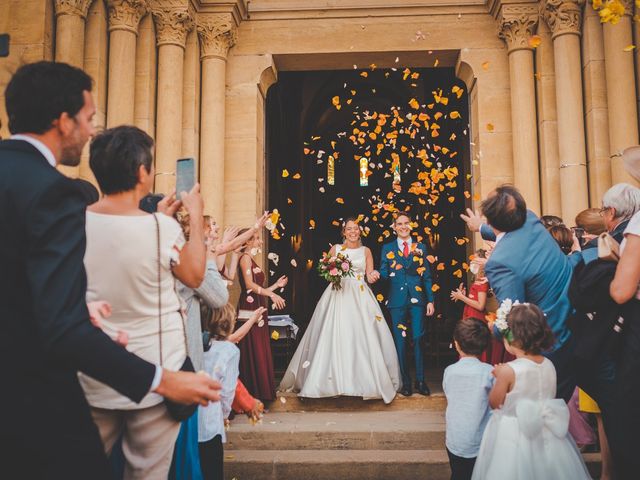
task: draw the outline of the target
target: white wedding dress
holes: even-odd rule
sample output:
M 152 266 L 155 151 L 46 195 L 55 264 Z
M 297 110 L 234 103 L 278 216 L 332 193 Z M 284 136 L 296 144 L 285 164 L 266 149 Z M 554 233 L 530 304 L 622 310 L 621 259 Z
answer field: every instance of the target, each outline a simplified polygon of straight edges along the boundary
M 280 391 L 297 391 L 300 397 L 318 398 L 340 396 L 354 396 L 366 399 L 381 399 L 390 404 L 401 385 L 399 364 L 392 336 L 375 297 L 365 280 L 365 248 L 337 250 L 351 258 L 356 277 L 343 278 L 341 290 L 333 290 L 330 284 L 325 290 L 316 307 L 307 329 L 288 367 L 280 386 Z

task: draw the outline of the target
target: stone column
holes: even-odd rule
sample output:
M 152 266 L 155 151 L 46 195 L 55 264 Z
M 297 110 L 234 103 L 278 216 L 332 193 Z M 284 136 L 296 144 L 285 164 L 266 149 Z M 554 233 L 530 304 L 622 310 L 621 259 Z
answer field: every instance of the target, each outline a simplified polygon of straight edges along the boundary
M 85 24 L 91 0 L 55 0 L 54 4 L 56 17 L 55 48 L 55 61 L 67 63 L 83 69 L 84 59 L 84 48 Z M 80 167 L 59 166 L 59 170 L 65 174 L 72 177 L 77 177 L 80 171 Z
M 589 181 L 589 191 L 590 205 L 596 207 L 600 206 L 604 194 L 611 185 L 611 170 L 607 92 L 605 76 L 605 58 L 603 42 L 603 31 L 598 13 L 590 6 L 586 6 L 585 11 L 585 16 L 583 24 L 582 51 L 585 116 Z
M 196 125 L 197 118 L 196 113 L 197 91 L 197 79 L 200 73 L 200 68 L 197 32 L 191 32 L 187 38 L 184 67 L 183 92 L 183 108 L 182 131 L 182 157 L 193 157 L 197 160 Z
M 556 92 L 558 127 L 562 213 L 563 219 L 570 223 L 580 211 L 588 207 L 588 193 L 582 81 L 580 53 L 580 31 L 582 16 L 582 9 L 586 0 L 545 0 L 544 17 L 552 32 L 556 81 Z
M 236 26 L 231 14 L 202 14 L 197 17 L 197 26 L 200 42 L 202 68 L 201 103 L 203 107 L 201 113 L 200 158 L 200 179 L 205 205 L 205 213 L 213 215 L 219 225 L 223 225 L 224 197 L 225 109 L 225 94 L 226 60 L 229 49 L 235 44 L 237 37 Z
M 540 38 L 540 45 L 535 49 L 537 102 L 541 189 L 541 206 L 543 214 L 562 216 L 559 170 L 560 162 L 558 148 L 557 119 L 555 81 L 555 73 L 553 49 L 553 44 L 550 30 L 544 21 L 539 21 L 537 34 Z
M 633 53 L 624 51 L 625 47 L 633 44 L 632 19 L 633 4 L 632 0 L 621 0 L 625 7 L 625 13 L 617 24 L 604 23 L 603 28 L 606 80 L 609 112 L 609 136 L 611 157 L 612 183 L 626 182 L 637 185 L 638 183 L 627 174 L 622 163 L 622 158 L 619 154 L 627 147 L 638 144 L 638 125 L 634 63 Z
M 158 85 L 156 139 L 156 152 L 155 157 L 156 173 L 175 172 L 175 162 L 180 157 L 182 148 L 182 108 L 184 53 L 187 35 L 194 25 L 193 14 L 189 9 L 189 0 L 175 2 L 170 6 L 164 6 L 162 1 L 158 0 L 152 3 L 152 11 L 156 26 L 158 53 Z M 157 175 L 155 185 L 155 191 L 161 193 L 170 193 L 175 187 L 175 177 L 167 175 Z
M 94 124 L 99 128 L 104 128 L 106 121 L 108 56 L 108 13 L 103 1 L 94 1 L 91 6 L 87 17 L 84 53 L 84 69 L 94 80 L 92 93 L 96 108 L 96 113 L 94 117 Z M 91 181 L 97 185 L 89 164 L 89 151 L 88 144 L 83 153 L 80 164 L 79 177 Z
M 538 9 L 533 5 L 515 5 L 502 7 L 499 16 L 499 35 L 505 42 L 508 48 L 510 78 L 512 133 L 514 168 L 514 182 L 525 198 L 528 207 L 540 215 L 540 183 L 537 139 L 533 49 L 530 45 L 530 39 L 538 22 Z
M 146 132 L 153 138 L 155 138 L 155 121 L 157 66 L 157 60 L 156 37 L 153 19 L 151 14 L 147 14 L 140 22 L 137 44 L 135 71 L 135 91 L 134 124 Z
M 107 0 L 109 15 L 109 30 L 110 34 L 109 51 L 108 95 L 107 112 L 107 128 L 123 124 L 134 124 L 134 106 L 136 43 L 139 23 L 141 19 L 148 11 L 148 6 L 146 0 Z
M 90 5 L 93 0 L 55 0 L 56 26 L 56 39 L 55 58 L 56 62 L 64 62 L 83 69 L 84 57 L 84 47 L 85 23 Z

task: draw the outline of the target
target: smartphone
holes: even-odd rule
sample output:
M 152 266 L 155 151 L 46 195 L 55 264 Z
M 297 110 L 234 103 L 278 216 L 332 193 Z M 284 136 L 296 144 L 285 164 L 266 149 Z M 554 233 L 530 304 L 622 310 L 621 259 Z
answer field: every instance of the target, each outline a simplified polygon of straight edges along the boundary
M 185 158 L 181 159 L 178 159 L 176 165 L 176 198 L 181 201 L 181 192 L 190 192 L 195 184 L 195 160 L 192 158 Z

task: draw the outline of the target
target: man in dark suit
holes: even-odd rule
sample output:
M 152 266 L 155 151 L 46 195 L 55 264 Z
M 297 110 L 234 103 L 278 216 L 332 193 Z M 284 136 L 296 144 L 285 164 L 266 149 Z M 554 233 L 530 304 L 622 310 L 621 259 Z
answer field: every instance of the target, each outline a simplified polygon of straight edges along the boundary
M 462 216 L 471 230 L 480 230 L 484 239 L 497 242 L 485 266 L 486 277 L 499 302 L 507 300 L 535 303 L 544 313 L 548 323 L 556 338 L 556 343 L 551 352 L 544 353 L 555 365 L 557 376 L 557 396 L 569 401 L 576 384 L 572 366 L 572 342 L 567 320 L 573 309 L 567 296 L 572 274 L 572 265 L 534 213 L 527 210 L 525 200 L 515 186 L 505 185 L 492 191 L 482 203 L 481 210 L 493 232 L 487 231 L 487 225 L 480 225 L 480 217 L 469 211 L 469 216 Z
M 432 284 L 426 247 L 423 243 L 412 241 L 410 219 L 406 213 L 399 213 L 394 220 L 394 229 L 398 239 L 384 245 L 382 249 L 379 273 L 374 271 L 372 280 L 376 281 L 378 276 L 388 281 L 388 297 L 386 305 L 391 314 L 394 339 L 399 361 L 403 384 L 401 395 L 412 396 L 412 385 L 406 358 L 407 354 L 406 347 L 409 321 L 414 345 L 414 353 L 416 368 L 416 391 L 423 395 L 430 395 L 430 391 L 425 381 L 424 372 L 424 361 L 422 342 L 425 333 L 424 316 L 433 316 L 434 310 Z
M 0 143 L 0 266 L 0 361 L 4 378 L 0 404 L 0 468 L 3 478 L 108 479 L 110 471 L 99 436 L 77 378 L 77 372 L 81 371 L 110 386 L 138 403 L 148 392 L 153 391 L 178 402 L 206 404 L 219 398 L 219 384 L 204 375 L 166 371 L 128 352 L 91 323 L 85 301 L 86 277 L 83 262 L 85 247 L 85 200 L 75 184 L 56 170 L 55 164 L 77 166 L 84 145 L 94 133 L 92 122 L 95 109 L 91 95 L 92 79 L 80 70 L 62 63 L 41 62 L 21 67 L 8 84 L 5 95 L 11 138 Z

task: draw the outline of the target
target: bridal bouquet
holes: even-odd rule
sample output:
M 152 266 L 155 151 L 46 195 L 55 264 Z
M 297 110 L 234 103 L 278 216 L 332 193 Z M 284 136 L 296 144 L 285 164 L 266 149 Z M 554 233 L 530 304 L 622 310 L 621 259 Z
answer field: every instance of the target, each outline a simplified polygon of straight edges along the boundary
M 317 269 L 320 276 L 332 284 L 332 290 L 341 290 L 341 280 L 345 277 L 353 277 L 354 273 L 353 266 L 350 259 L 345 255 L 341 253 L 336 253 L 333 257 L 329 253 L 325 253 L 318 263 Z

